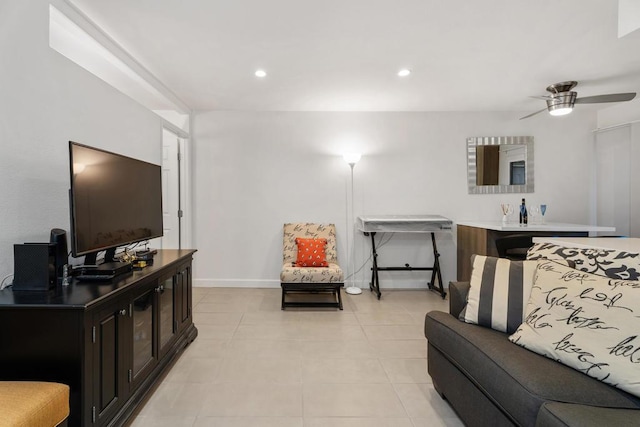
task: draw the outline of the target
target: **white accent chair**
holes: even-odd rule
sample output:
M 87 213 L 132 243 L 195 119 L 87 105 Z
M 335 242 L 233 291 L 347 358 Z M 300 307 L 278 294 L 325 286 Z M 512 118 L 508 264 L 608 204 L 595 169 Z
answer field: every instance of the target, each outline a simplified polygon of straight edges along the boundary
M 343 272 L 337 262 L 336 235 L 335 224 L 301 223 L 286 223 L 283 230 L 283 267 L 280 275 L 282 291 L 282 302 L 281 309 L 283 310 L 287 307 L 335 307 L 342 310 L 343 308 L 340 288 L 344 285 L 344 277 Z M 325 238 L 327 243 L 325 248 L 327 267 L 297 267 L 296 264 L 298 248 L 296 242 L 297 237 L 312 239 Z M 296 293 L 331 294 L 335 297 L 335 301 L 287 301 L 287 295 Z

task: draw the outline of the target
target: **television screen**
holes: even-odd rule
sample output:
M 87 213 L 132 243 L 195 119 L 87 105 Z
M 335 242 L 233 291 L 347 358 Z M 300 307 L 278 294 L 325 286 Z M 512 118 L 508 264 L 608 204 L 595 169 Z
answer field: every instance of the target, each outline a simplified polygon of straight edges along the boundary
M 71 188 L 70 192 L 72 253 L 75 257 L 121 246 L 162 236 L 163 232 L 161 166 L 69 141 Z

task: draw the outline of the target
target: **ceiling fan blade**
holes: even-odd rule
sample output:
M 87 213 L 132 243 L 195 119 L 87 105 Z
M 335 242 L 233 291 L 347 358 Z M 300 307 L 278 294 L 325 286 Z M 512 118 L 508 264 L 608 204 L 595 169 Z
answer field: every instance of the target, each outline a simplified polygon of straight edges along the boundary
M 542 96 L 529 96 L 529 98 L 545 100 L 549 100 L 554 98 L 552 96 L 548 96 L 544 95 Z
M 533 116 L 542 112 L 547 111 L 547 108 L 543 108 L 545 109 L 540 110 L 525 116 L 520 118 L 519 120 L 522 120 Z
M 618 94 L 612 94 L 593 96 L 587 97 L 577 98 L 575 102 L 577 104 L 598 103 L 621 102 L 625 101 L 629 101 L 635 98 L 636 93 L 620 93 Z

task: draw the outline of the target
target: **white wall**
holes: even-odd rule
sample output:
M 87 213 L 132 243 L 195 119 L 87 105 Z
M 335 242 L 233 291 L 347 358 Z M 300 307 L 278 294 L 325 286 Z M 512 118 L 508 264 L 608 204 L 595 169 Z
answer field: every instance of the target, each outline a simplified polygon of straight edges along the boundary
M 640 157 L 640 123 L 633 123 L 631 127 L 630 154 L 631 163 L 630 174 L 630 230 L 629 237 L 640 237 L 640 168 L 637 167 L 637 162 Z
M 597 222 L 601 225 L 616 227 L 616 235 L 629 236 L 631 215 L 630 207 L 631 195 L 631 158 L 630 154 L 631 144 L 631 125 L 624 125 L 601 131 L 595 133 L 596 178 Z
M 593 130 L 596 114 L 576 111 L 569 116 L 554 118 L 544 115 L 520 122 L 518 113 L 383 113 L 201 112 L 193 118 L 194 245 L 199 251 L 199 262 L 195 268 L 196 285 L 204 286 L 278 286 L 281 263 L 282 223 L 289 221 L 320 221 L 337 223 L 342 266 L 347 267 L 345 249 L 347 226 L 346 209 L 349 169 L 340 156 L 344 151 L 360 151 L 364 156 L 355 169 L 355 214 L 441 214 L 454 220 L 473 219 L 500 220 L 500 202 L 519 203 L 522 196 L 532 203 L 547 203 L 547 221 L 588 223 L 589 217 Z M 531 135 L 535 137 L 535 193 L 503 195 L 468 195 L 466 176 L 466 138 L 472 136 L 504 136 Z M 422 243 L 426 235 L 398 235 L 380 250 L 379 265 L 432 264 L 431 248 Z M 445 282 L 455 279 L 456 261 L 455 234 L 438 236 Z M 389 273 L 381 275 L 382 287 L 425 286 L 425 273 Z M 360 234 L 356 234 L 356 266 L 363 265 L 369 255 L 370 243 Z M 368 284 L 370 271 L 368 262 L 356 278 Z
M 640 121 L 640 98 L 636 97 L 633 101 L 614 104 L 611 106 L 600 110 L 597 115 L 597 127 L 598 129 L 636 122 Z
M 628 175 L 627 173 L 629 191 L 628 212 L 617 212 L 613 209 L 615 215 L 622 215 L 628 217 L 629 229 L 628 237 L 640 237 L 640 168 L 637 167 L 637 163 L 640 158 L 640 98 L 636 97 L 633 101 L 621 103 L 599 111 L 597 118 L 597 128 L 605 130 L 595 133 L 604 135 L 610 132 L 614 132 L 620 129 L 626 129 L 622 134 L 628 144 L 628 151 L 621 154 L 613 163 L 623 163 L 627 165 Z M 598 210 L 596 198 L 593 210 Z M 618 167 L 615 172 L 619 174 Z M 605 175 L 605 179 L 611 179 Z M 623 206 L 626 210 L 627 205 Z
M 8 0 L 0 4 L 0 94 L 0 143 L 3 151 L 0 157 L 0 217 L 2 228 L 0 235 L 0 278 L 13 272 L 13 243 L 48 241 L 50 228 L 57 227 L 69 230 L 68 187 L 68 141 L 73 140 L 160 164 L 161 160 L 161 136 L 162 126 L 160 118 L 49 48 L 48 38 L 49 14 L 49 2 L 45 0 L 22 1 Z
M 595 186 L 596 194 L 596 212 L 597 222 L 602 225 L 616 226 L 616 235 L 623 235 L 631 237 L 640 237 L 640 181 L 640 171 L 636 166 L 637 161 L 640 157 L 640 123 L 636 122 L 624 125 L 620 125 L 595 132 L 595 155 L 597 156 L 595 164 L 596 176 Z

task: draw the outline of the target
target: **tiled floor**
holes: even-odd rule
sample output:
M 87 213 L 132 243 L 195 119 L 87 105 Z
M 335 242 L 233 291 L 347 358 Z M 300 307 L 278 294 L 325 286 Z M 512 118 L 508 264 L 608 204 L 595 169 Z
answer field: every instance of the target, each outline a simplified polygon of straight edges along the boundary
M 389 427 L 462 426 L 461 422 L 450 407 L 435 393 L 426 369 L 427 344 L 423 331 L 424 314 L 433 309 L 447 310 L 448 303 L 434 293 L 425 291 L 386 291 L 379 302 L 368 290 L 357 296 L 344 295 L 344 311 L 317 309 L 291 309 L 280 311 L 280 289 L 194 288 L 194 319 L 199 332 L 198 339 L 188 347 L 131 425 L 135 427 L 202 427 L 207 426 L 242 427 Z

